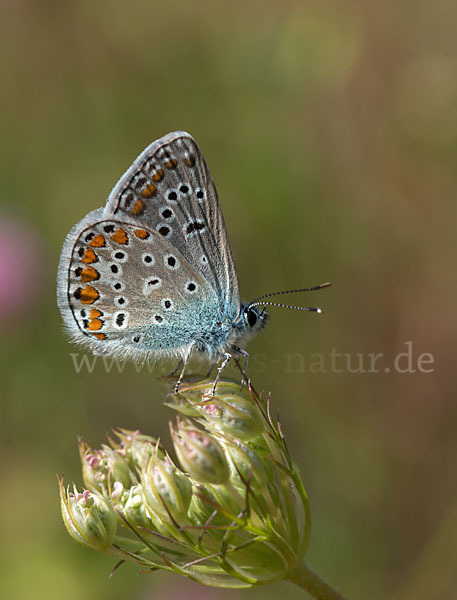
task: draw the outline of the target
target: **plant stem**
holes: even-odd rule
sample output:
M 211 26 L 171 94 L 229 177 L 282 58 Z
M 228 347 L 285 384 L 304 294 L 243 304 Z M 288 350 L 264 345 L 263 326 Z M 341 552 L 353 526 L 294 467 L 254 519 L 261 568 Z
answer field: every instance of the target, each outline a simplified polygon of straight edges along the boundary
M 307 565 L 303 562 L 288 578 L 288 580 L 297 585 L 306 591 L 317 600 L 345 600 L 341 593 L 331 586 L 319 576 Z

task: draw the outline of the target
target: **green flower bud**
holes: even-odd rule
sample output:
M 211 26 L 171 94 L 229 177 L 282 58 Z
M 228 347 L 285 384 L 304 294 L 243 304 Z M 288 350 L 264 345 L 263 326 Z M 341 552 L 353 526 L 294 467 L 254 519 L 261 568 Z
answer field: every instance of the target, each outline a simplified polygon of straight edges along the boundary
M 141 474 L 141 478 L 144 498 L 152 519 L 155 513 L 169 520 L 170 515 L 178 522 L 182 522 L 186 515 L 192 495 L 192 485 L 188 477 L 177 468 L 167 455 L 161 460 L 154 451 L 146 467 Z
M 228 382 L 220 382 L 217 387 L 216 396 L 212 396 L 213 381 L 199 382 L 182 386 L 180 393 L 172 397 L 172 401 L 166 404 L 186 416 L 193 417 L 203 417 L 207 424 L 215 430 L 242 440 L 247 440 L 257 437 L 265 431 L 266 425 L 263 415 L 247 391 L 240 392 L 239 384 Z
M 209 433 L 199 429 L 188 421 L 179 421 L 176 430 L 171 430 L 174 446 L 180 462 L 183 469 L 198 481 L 205 483 L 221 484 L 228 480 L 229 476 L 229 469 L 225 454 L 221 446 Z
M 111 546 L 115 538 L 117 527 L 117 517 L 108 500 L 100 494 L 86 490 L 79 493 L 74 485 L 72 492 L 64 488 L 63 481 L 59 480 L 62 516 L 67 530 L 71 537 L 80 544 L 98 551 L 107 551 Z
M 116 449 L 120 455 L 126 459 L 132 467 L 137 468 L 140 472 L 147 463 L 157 442 L 156 439 L 150 436 L 142 434 L 138 431 L 133 431 L 122 429 L 115 432 L 117 436 L 121 441 L 120 445 Z
M 107 490 L 107 479 L 108 467 L 106 459 L 100 450 L 94 450 L 88 446 L 88 444 L 81 439 L 79 439 L 79 450 L 82 466 L 82 473 L 85 486 L 89 489 L 96 490 L 102 493 Z
M 114 450 L 106 445 L 102 445 L 102 453 L 106 461 L 108 466 L 109 480 L 111 485 L 118 481 L 122 483 L 125 487 L 129 487 L 131 484 L 130 471 L 128 463 L 121 455 L 121 454 L 118 450 Z
M 184 394 L 182 387 L 178 394 L 171 394 L 164 404 L 169 407 L 173 409 L 184 417 L 199 417 L 199 412 L 194 407 L 192 403 L 192 395 L 188 394 L 185 390 L 189 389 L 184 386 Z M 198 402 L 201 398 L 201 393 L 196 395 L 193 401 Z
M 103 445 L 101 450 L 92 450 L 83 440 L 79 440 L 79 448 L 83 469 L 83 479 L 86 486 L 90 489 L 94 489 L 102 493 L 107 493 L 114 482 L 119 481 L 126 487 L 130 487 L 130 471 L 129 466 L 122 456 L 122 451 L 117 448 L 113 449 L 106 445 Z
M 124 488 L 122 482 L 118 481 L 113 484 L 110 499 L 113 506 L 118 516 L 118 521 L 120 525 L 125 526 L 125 518 L 130 525 L 137 527 L 144 527 L 151 528 L 152 523 L 145 511 L 141 486 L 135 485 L 129 488 Z
M 247 400 L 240 395 L 226 394 L 221 395 L 218 393 L 217 397 L 204 401 L 197 405 L 199 413 L 207 422 L 211 426 L 217 431 L 242 440 L 248 440 L 256 437 L 262 434 L 265 430 L 265 424 L 261 414 L 255 405 L 251 401 Z
M 230 526 L 231 522 L 229 515 L 235 515 L 239 514 L 243 507 L 239 502 L 239 497 L 234 498 L 230 491 L 223 486 L 198 485 L 195 490 L 189 508 L 188 515 L 189 521 L 195 526 L 203 527 L 210 518 L 212 525 L 221 526 Z M 225 535 L 225 530 L 220 530 L 214 533 L 219 540 Z M 214 509 L 217 506 L 221 506 L 227 513 L 222 513 Z
M 136 485 L 129 488 L 123 507 L 123 513 L 128 522 L 132 525 L 136 527 L 151 529 L 154 527 L 153 523 L 147 513 L 144 501 L 142 486 Z
M 231 440 L 225 442 L 224 446 L 230 458 L 231 466 L 231 480 L 236 486 L 244 488 L 248 484 L 252 490 L 259 492 L 266 491 L 268 484 L 267 474 L 262 461 L 255 451 L 245 444 L 237 440 Z

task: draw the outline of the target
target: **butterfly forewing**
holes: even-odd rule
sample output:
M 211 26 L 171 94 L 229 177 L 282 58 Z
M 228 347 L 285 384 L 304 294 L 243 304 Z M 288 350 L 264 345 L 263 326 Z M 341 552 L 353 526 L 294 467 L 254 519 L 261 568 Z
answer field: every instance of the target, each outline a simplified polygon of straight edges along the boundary
M 153 143 L 143 151 L 115 186 L 108 199 L 104 212 L 105 218 L 127 216 L 153 230 L 163 237 L 199 271 L 215 292 L 226 316 L 233 320 L 239 315 L 240 305 L 237 274 L 215 186 L 202 154 L 195 141 L 188 133 L 178 131 L 167 135 Z
M 88 214 L 69 235 L 63 251 L 59 271 L 59 303 L 67 325 L 74 339 L 99 352 L 129 357 L 143 357 L 149 352 L 179 353 L 183 348 L 197 341 L 208 324 L 222 317 L 215 293 L 200 271 L 194 268 L 183 254 L 155 229 L 140 225 L 130 219 L 104 218 L 101 209 Z

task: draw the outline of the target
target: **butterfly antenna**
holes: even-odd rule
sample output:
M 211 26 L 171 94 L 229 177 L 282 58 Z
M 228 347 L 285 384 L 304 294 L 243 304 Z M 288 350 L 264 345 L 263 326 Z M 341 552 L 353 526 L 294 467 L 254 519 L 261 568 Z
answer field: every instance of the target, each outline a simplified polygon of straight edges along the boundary
M 249 303 L 249 307 L 260 305 L 264 306 L 273 306 L 291 309 L 316 312 L 316 313 L 321 314 L 323 313 L 322 309 L 318 307 L 306 307 L 291 305 L 281 304 L 283 303 L 265 302 L 260 301 L 258 302 Z M 265 311 L 264 307 L 261 314 Z
M 296 293 L 319 290 L 320 289 L 331 286 L 331 282 L 326 282 L 316 286 L 305 288 L 282 291 L 270 293 L 258 297 L 253 300 L 248 304 L 247 308 L 261 304 L 264 306 L 268 305 L 301 310 L 309 310 L 320 313 L 323 311 L 316 307 L 301 307 L 288 305 L 277 303 L 265 302 L 261 302 L 263 299 L 278 295 Z

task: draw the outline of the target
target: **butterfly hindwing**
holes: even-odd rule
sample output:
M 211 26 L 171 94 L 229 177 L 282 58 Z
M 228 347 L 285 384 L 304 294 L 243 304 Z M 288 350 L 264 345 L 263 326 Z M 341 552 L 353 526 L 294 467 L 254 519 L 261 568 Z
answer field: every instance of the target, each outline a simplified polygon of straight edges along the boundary
M 150 353 L 180 354 L 187 347 L 195 342 L 210 323 L 220 318 L 220 310 L 215 293 L 200 271 L 194 268 L 183 254 L 155 229 L 141 225 L 127 217 L 106 219 L 101 208 L 86 216 L 68 235 L 62 254 L 59 269 L 58 300 L 65 322 L 73 340 L 98 352 L 117 356 L 143 358 Z

